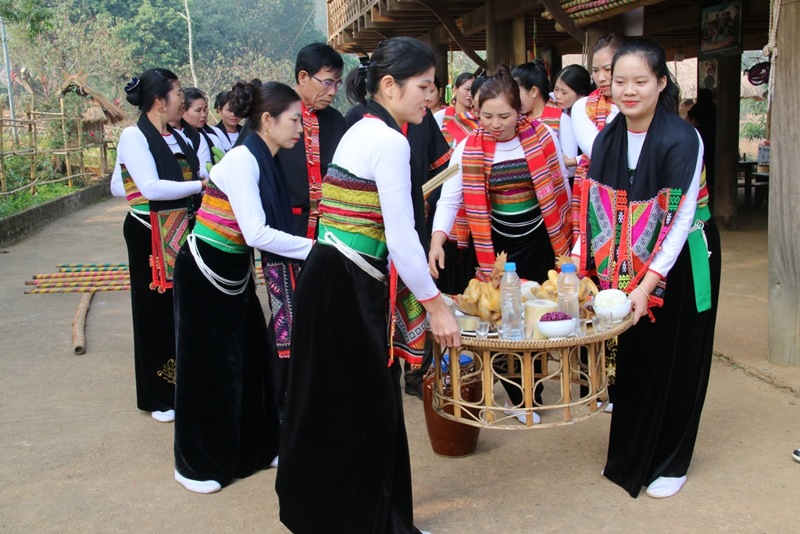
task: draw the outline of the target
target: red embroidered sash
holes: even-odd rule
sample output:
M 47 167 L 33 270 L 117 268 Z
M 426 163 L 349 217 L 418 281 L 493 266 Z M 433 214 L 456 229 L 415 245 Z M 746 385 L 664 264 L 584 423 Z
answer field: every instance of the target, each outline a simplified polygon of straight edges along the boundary
M 319 214 L 318 207 L 321 196 L 321 188 L 322 182 L 319 131 L 319 123 L 314 108 L 308 108 L 302 103 L 302 119 L 306 157 L 306 161 L 309 187 L 309 217 L 306 237 L 313 240 L 316 236 L 316 228 Z

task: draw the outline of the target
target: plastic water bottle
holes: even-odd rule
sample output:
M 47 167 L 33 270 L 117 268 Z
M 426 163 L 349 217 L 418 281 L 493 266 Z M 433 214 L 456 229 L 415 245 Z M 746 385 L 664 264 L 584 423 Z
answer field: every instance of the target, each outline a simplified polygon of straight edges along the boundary
M 558 301 L 558 310 L 574 318 L 579 318 L 579 303 L 578 298 L 580 282 L 576 273 L 577 270 L 576 265 L 567 263 L 562 265 L 561 272 L 558 277 L 557 281 Z
M 501 280 L 501 311 L 503 326 L 503 337 L 506 339 L 524 339 L 524 326 L 522 314 L 522 308 L 521 285 L 520 280 L 516 272 L 516 266 L 514 262 L 506 262 L 504 275 Z

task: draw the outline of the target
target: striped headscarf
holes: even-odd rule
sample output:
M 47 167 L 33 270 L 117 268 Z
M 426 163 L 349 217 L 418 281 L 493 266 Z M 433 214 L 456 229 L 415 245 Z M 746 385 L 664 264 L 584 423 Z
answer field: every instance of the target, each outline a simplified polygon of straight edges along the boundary
M 555 254 L 568 254 L 571 246 L 572 214 L 553 138 L 545 126 L 537 121 L 531 123 L 524 117 L 519 117 L 517 125 L 517 133 L 523 149 L 546 229 Z M 495 261 L 495 251 L 491 240 L 490 205 L 488 194 L 488 187 L 497 141 L 481 127 L 475 130 L 468 138 L 462 158 L 463 194 L 470 229 L 472 233 L 478 262 L 482 271 L 490 273 Z

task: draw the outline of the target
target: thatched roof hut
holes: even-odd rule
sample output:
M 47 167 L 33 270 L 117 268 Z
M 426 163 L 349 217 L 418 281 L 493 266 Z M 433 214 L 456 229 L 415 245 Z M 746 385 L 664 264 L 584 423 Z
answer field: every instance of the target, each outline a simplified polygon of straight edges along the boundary
M 115 124 L 125 119 L 125 113 L 120 107 L 97 91 L 88 86 L 86 82 L 88 75 L 81 73 L 82 74 L 67 75 L 60 88 L 60 94 L 63 95 L 70 92 L 74 92 L 83 97 L 91 98 L 91 104 L 82 115 L 85 121 L 91 123 L 101 122 Z

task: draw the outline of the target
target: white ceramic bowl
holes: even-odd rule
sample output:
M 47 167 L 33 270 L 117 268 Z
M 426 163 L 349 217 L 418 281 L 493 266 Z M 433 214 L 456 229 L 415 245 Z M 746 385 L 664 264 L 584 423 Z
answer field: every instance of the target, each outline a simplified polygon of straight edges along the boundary
M 616 289 L 607 289 L 599 292 L 594 298 L 594 306 L 606 309 L 612 308 L 624 304 L 624 302 L 628 300 L 628 295 L 623 291 Z
M 537 321 L 537 327 L 542 334 L 548 338 L 552 338 L 565 337 L 574 332 L 576 327 L 575 318 L 571 319 L 556 321 L 543 321 L 541 320 Z
M 594 305 L 594 310 L 596 314 L 600 314 L 606 316 L 611 316 L 612 323 L 619 323 L 630 313 L 632 305 L 630 300 L 626 298 L 625 303 L 614 307 L 604 308 Z

